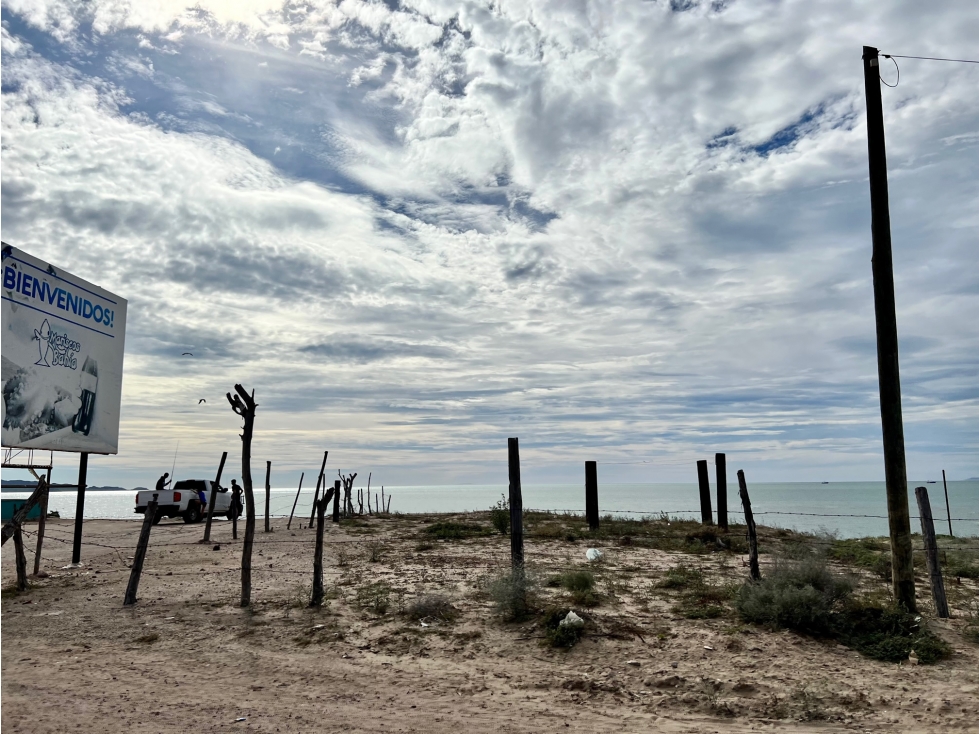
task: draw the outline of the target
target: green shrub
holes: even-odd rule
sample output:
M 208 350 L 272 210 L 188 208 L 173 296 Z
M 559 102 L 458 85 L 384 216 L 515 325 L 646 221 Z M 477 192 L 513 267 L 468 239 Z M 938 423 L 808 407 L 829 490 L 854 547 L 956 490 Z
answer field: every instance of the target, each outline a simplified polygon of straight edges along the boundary
M 580 606 L 596 606 L 600 600 L 595 592 L 596 581 L 593 574 L 586 570 L 576 570 L 563 573 L 559 578 L 559 585 L 570 593 L 573 602 Z
M 920 616 L 910 614 L 900 608 L 856 603 L 851 603 L 839 614 L 836 623 L 835 636 L 844 644 L 874 659 L 890 662 L 900 662 L 907 659 L 913 649 L 920 663 L 928 665 L 951 655 L 951 648 L 942 640 L 922 626 Z
M 698 584 L 703 582 L 702 572 L 699 570 L 682 565 L 669 568 L 661 581 L 655 585 L 660 588 L 673 589 L 684 588 L 692 584 Z
M 743 620 L 774 628 L 788 628 L 815 635 L 829 635 L 833 629 L 833 610 L 853 592 L 853 583 L 848 579 L 831 572 L 823 559 L 811 558 L 805 560 L 780 564 L 761 582 L 750 582 L 741 587 L 736 598 L 736 607 Z
M 366 609 L 380 616 L 385 614 L 389 608 L 391 589 L 387 584 L 378 582 L 363 586 L 358 589 L 356 599 L 357 605 L 363 609 Z
M 833 573 L 827 566 L 824 559 L 814 557 L 806 560 L 782 564 L 760 582 L 748 582 L 739 590 L 736 602 L 737 610 L 743 619 L 775 629 L 786 628 L 808 634 L 833 638 L 871 658 L 891 662 L 906 660 L 913 649 L 922 664 L 933 663 L 948 656 L 952 651 L 946 643 L 921 625 L 921 618 L 899 608 L 852 599 L 853 585 L 851 580 Z
M 506 621 L 518 621 L 526 618 L 533 608 L 536 598 L 536 585 L 533 580 L 524 569 L 514 569 L 498 576 L 491 581 L 488 587 L 488 594 L 495 604 L 496 610 Z
M 490 508 L 490 517 L 492 526 L 503 535 L 508 535 L 510 528 L 510 511 L 508 499 L 501 495 L 501 500 Z
M 450 622 L 459 616 L 459 611 L 452 604 L 448 597 L 437 594 L 429 594 L 412 601 L 408 606 L 405 613 L 409 618 L 417 621 L 432 618 Z

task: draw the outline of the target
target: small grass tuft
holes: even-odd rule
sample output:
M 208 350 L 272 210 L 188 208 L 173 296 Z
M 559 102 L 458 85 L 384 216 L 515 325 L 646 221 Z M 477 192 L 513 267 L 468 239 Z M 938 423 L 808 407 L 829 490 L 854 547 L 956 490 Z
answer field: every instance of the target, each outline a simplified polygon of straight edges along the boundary
M 493 601 L 497 611 L 505 621 L 511 622 L 523 620 L 530 614 L 536 604 L 536 584 L 532 576 L 528 575 L 525 569 L 515 569 L 504 573 L 491 580 L 487 589 L 489 597 Z
M 425 619 L 435 619 L 445 621 L 452 621 L 459 617 L 460 612 L 452 604 L 448 597 L 438 594 L 431 594 L 420 597 L 408 604 L 405 614 L 411 619 L 417 621 Z
M 431 537 L 444 540 L 451 540 L 485 536 L 493 534 L 490 530 L 484 526 L 472 523 L 465 523 L 446 521 L 439 521 L 424 529 L 424 533 Z
M 379 616 L 383 616 L 387 611 L 390 604 L 391 588 L 387 584 L 380 582 L 376 582 L 360 587 L 357 592 L 356 599 L 357 605 L 361 608 L 370 611 Z

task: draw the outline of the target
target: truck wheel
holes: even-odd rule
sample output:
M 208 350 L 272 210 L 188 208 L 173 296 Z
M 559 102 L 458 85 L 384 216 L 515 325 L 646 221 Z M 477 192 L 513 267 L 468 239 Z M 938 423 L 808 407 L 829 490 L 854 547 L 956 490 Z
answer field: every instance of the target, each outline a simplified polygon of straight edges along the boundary
M 159 524 L 162 519 L 163 515 L 161 511 L 157 509 L 157 511 L 154 517 L 153 516 L 152 524 L 155 525 Z
M 192 504 L 183 515 L 184 523 L 191 524 L 199 522 L 201 518 L 201 512 L 199 504 Z

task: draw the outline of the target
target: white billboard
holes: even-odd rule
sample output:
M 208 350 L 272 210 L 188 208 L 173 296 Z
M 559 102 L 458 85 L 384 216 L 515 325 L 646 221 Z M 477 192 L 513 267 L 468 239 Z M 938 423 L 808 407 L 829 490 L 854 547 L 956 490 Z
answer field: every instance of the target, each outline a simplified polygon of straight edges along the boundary
M 9 447 L 109 454 L 117 453 L 127 301 L 5 243 L 2 250 L 2 348 L 0 377 L 3 385 L 2 446 Z

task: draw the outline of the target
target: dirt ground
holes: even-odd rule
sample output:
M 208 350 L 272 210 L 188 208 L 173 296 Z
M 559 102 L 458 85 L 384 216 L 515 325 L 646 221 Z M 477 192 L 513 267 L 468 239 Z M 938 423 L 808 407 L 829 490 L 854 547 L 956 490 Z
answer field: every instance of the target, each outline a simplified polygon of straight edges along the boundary
M 23 594 L 9 590 L 15 578 L 13 542 L 2 548 L 2 727 L 4 732 L 335 732 L 547 732 L 948 731 L 979 732 L 979 647 L 961 637 L 962 616 L 928 624 L 953 646 L 952 658 L 931 666 L 876 662 L 835 643 L 743 625 L 730 612 L 713 619 L 689 619 L 676 612 L 676 594 L 657 584 L 668 569 L 683 563 L 722 583 L 738 583 L 748 574 L 740 552 L 691 554 L 622 541 L 573 539 L 572 534 L 527 532 L 526 556 L 531 575 L 543 581 L 556 572 L 587 567 L 597 576 L 600 604 L 580 611 L 589 620 L 583 639 L 570 650 L 545 646 L 540 618 L 504 624 L 486 593 L 487 580 L 508 568 L 509 539 L 498 534 L 440 541 L 425 530 L 443 517 L 397 516 L 328 523 L 324 556 L 327 602 L 310 610 L 314 531 L 274 520 L 274 533 L 255 532 L 252 607 L 239 608 L 241 540 L 232 541 L 230 522 L 216 523 L 210 545 L 199 544 L 204 526 L 165 521 L 153 529 L 136 606 L 122 607 L 139 526 L 135 521 L 87 521 L 82 568 L 69 568 L 72 521 L 49 521 L 42 568 L 48 573 Z M 423 594 L 445 594 L 459 613 L 457 619 L 412 619 L 408 613 Z M 567 604 L 565 591 L 541 584 L 540 604 Z M 595 565 L 584 559 L 587 547 L 600 547 L 605 557 Z M 486 514 L 448 518 L 489 527 Z M 30 570 L 35 536 L 25 535 Z M 974 581 L 954 598 L 975 596 Z M 925 608 L 928 589 L 918 587 Z

